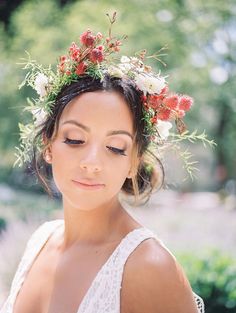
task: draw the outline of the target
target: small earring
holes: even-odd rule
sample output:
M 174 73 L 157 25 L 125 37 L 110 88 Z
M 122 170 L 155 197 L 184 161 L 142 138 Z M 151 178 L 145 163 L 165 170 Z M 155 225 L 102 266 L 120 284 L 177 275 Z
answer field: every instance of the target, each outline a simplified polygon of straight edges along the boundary
M 130 179 L 132 178 L 131 171 L 129 171 L 127 178 Z

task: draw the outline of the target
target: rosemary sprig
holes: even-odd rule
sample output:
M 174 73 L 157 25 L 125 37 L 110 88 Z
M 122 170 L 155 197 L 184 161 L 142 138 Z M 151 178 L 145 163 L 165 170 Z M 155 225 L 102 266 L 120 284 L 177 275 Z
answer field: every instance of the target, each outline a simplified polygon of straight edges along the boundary
M 194 143 L 197 141 L 201 141 L 205 148 L 207 143 L 209 145 L 212 147 L 217 146 L 216 142 L 213 140 L 208 139 L 207 135 L 205 131 L 205 129 L 201 134 L 197 134 L 198 130 L 194 130 L 191 134 L 189 131 L 185 131 L 185 132 L 181 134 L 175 133 L 170 133 L 170 135 L 173 139 L 171 140 L 173 144 L 179 143 L 180 142 L 184 140 L 186 140 L 192 143 Z

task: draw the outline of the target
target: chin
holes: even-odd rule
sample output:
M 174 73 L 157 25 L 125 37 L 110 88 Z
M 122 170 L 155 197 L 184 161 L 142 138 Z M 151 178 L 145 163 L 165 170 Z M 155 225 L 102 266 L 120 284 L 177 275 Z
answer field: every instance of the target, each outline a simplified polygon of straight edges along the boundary
M 64 204 L 68 205 L 68 206 L 78 210 L 86 211 L 90 211 L 95 210 L 95 209 L 105 205 L 107 203 L 111 201 L 111 198 L 108 198 L 104 199 L 104 197 L 96 197 L 96 195 L 88 194 L 84 193 L 86 194 L 80 195 L 82 196 L 76 195 L 77 196 L 73 195 L 74 196 L 68 195 L 62 195 Z

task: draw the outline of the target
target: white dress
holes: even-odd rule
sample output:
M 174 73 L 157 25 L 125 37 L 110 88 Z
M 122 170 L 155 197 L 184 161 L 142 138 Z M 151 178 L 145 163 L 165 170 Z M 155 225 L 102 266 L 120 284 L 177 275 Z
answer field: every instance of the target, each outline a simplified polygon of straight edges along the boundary
M 96 275 L 82 301 L 78 309 L 77 313 L 120 313 L 120 292 L 122 280 L 123 269 L 127 259 L 134 249 L 144 240 L 150 238 L 156 238 L 160 243 L 160 241 L 152 231 L 145 227 L 141 227 L 130 232 L 124 237 L 108 259 Z M 63 219 L 59 219 L 43 223 L 33 234 L 28 242 L 22 258 L 19 264 L 12 283 L 9 295 L 5 302 L 0 310 L 0 313 L 13 313 L 13 307 L 18 293 L 23 283 L 27 273 L 32 263 L 50 236 L 55 230 L 58 227 L 65 223 Z M 201 298 L 197 294 L 193 293 L 198 309 L 198 313 L 204 313 L 204 304 Z

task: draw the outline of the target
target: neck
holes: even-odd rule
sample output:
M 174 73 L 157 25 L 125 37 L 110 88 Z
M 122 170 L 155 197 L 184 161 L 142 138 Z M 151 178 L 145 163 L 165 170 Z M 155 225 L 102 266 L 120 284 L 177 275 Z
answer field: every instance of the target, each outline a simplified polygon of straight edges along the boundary
M 64 220 L 64 227 L 63 242 L 62 246 L 64 250 L 74 245 L 79 244 L 101 244 L 113 239 L 112 234 L 115 238 L 115 234 L 117 234 L 122 226 L 122 218 L 125 214 L 125 211 L 122 207 L 117 198 L 116 198 L 108 203 L 102 205 L 91 210 L 83 210 L 70 206 L 68 202 L 63 198 Z

